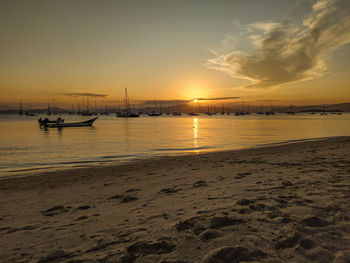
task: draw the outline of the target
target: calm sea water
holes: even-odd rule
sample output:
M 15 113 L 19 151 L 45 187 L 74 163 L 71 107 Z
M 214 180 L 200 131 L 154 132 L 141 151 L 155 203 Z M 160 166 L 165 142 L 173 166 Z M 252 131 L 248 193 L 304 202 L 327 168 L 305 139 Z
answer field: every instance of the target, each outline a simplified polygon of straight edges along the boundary
M 290 116 L 285 114 L 270 116 L 252 114 L 245 116 L 201 116 L 197 117 L 185 116 L 169 116 L 153 117 L 143 116 L 139 118 L 131 119 L 116 118 L 115 115 L 102 116 L 95 122 L 94 127 L 66 128 L 59 130 L 54 128 L 46 130 L 40 129 L 37 122 L 38 117 L 31 117 L 15 115 L 0 115 L 0 175 L 4 176 L 31 171 L 40 171 L 40 169 L 51 169 L 105 164 L 137 158 L 143 158 L 157 155 L 180 154 L 188 152 L 199 152 L 215 150 L 237 149 L 261 144 L 303 139 L 337 136 L 350 136 L 350 114 L 320 116 L 319 114 L 311 115 L 307 114 Z M 65 122 L 86 120 L 91 117 L 73 116 L 64 116 Z

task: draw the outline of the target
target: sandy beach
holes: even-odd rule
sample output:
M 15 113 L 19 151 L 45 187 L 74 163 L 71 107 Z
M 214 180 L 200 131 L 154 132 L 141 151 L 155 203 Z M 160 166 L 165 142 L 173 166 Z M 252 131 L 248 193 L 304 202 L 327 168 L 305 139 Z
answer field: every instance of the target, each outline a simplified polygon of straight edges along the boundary
M 154 158 L 115 166 L 56 171 L 25 177 L 3 178 L 0 182 L 0 262 L 119 262 L 123 263 L 142 262 L 182 263 L 199 262 L 209 263 L 232 262 L 349 262 L 350 256 L 350 136 L 266 146 L 234 151 L 217 152 L 184 156 Z

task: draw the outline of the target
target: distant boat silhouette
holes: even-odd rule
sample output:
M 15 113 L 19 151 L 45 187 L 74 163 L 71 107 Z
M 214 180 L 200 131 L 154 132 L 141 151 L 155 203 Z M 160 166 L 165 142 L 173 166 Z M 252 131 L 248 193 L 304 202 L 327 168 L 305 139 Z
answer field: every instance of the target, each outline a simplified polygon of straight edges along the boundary
M 25 114 L 27 116 L 37 116 L 37 115 L 30 111 L 26 111 Z
M 30 105 L 28 112 L 27 110 L 25 113 L 25 115 L 28 116 L 38 116 L 32 112 L 31 107 Z
M 319 115 L 328 115 L 326 111 L 326 106 L 324 103 L 323 106 L 322 113 Z
M 260 110 L 261 111 L 257 112 L 257 114 L 262 115 L 264 114 L 263 109 L 261 108 L 263 108 L 261 104 Z
M 292 109 L 292 105 L 290 105 L 290 111 L 286 112 L 288 113 L 286 114 L 295 115 L 295 113 Z
M 50 102 L 48 102 L 48 104 L 47 115 L 50 116 L 52 115 L 50 104 Z
M 153 110 L 147 114 L 149 115 L 147 116 L 153 116 L 151 117 L 156 116 L 161 116 L 162 115 L 161 112 L 160 108 L 159 108 L 160 111 L 158 112 L 156 110 L 156 102 L 154 99 L 154 103 Z
M 82 111 L 80 115 L 83 116 L 92 116 L 93 115 L 92 112 L 86 111 Z
M 23 115 L 23 112 L 22 101 L 20 101 L 20 108 L 18 113 L 19 115 Z
M 109 115 L 108 109 L 107 108 L 107 104 L 105 107 L 105 110 L 100 112 L 100 115 Z
M 172 115 L 175 116 L 181 116 L 181 104 L 178 104 L 179 111 L 177 112 L 176 110 L 175 112 L 173 107 L 173 112 Z
M 121 111 L 116 113 L 116 117 L 126 118 L 130 118 L 139 117 L 139 115 L 140 114 L 131 112 L 130 107 L 128 95 L 126 86 L 125 89 L 125 93 L 124 106 L 124 110 Z
M 214 114 L 210 111 L 210 107 L 208 104 L 207 111 L 205 114 L 209 116 L 212 116 Z

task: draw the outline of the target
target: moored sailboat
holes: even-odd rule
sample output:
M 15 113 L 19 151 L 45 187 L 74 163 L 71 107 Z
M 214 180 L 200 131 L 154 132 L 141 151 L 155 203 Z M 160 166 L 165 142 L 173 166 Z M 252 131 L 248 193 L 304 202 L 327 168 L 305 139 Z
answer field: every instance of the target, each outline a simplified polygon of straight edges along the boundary
M 129 118 L 139 117 L 139 114 L 137 113 L 132 112 L 131 113 L 129 100 L 127 92 L 127 88 L 125 86 L 125 93 L 124 106 L 124 110 L 121 111 L 116 113 L 116 117 Z

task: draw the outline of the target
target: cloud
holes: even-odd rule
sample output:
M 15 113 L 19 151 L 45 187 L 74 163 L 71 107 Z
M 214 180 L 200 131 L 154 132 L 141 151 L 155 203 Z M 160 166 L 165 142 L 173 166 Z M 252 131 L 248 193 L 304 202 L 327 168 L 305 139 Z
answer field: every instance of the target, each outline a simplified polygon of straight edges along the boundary
M 90 97 L 105 97 L 109 95 L 103 94 L 92 93 L 80 92 L 71 92 L 73 93 L 68 93 L 63 95 L 77 97 L 81 96 Z
M 258 22 L 245 26 L 256 49 L 253 53 L 246 53 L 240 50 L 236 50 L 227 54 L 217 54 L 214 58 L 208 59 L 205 65 L 209 68 L 221 71 L 231 75 L 232 77 L 246 79 L 252 82 L 247 88 L 266 88 L 277 87 L 284 83 L 311 79 L 322 76 L 326 69 L 326 65 L 322 58 L 327 53 L 337 48 L 350 42 L 350 0 L 318 0 L 312 7 L 311 13 L 303 20 L 301 24 L 293 24 L 289 22 L 280 23 L 268 22 Z
M 195 98 L 199 101 L 204 101 L 219 100 L 226 100 L 237 99 L 240 97 L 218 97 L 214 98 Z
M 143 101 L 144 106 L 145 105 L 149 105 L 153 106 L 156 105 L 154 104 L 159 105 L 160 103 L 164 105 L 169 105 L 180 104 L 189 102 L 189 100 L 147 100 Z
M 149 105 L 151 106 L 163 104 L 161 105 L 174 105 L 190 103 L 194 101 L 194 99 L 197 99 L 197 101 L 209 101 L 226 100 L 237 99 L 240 97 L 217 97 L 215 98 L 196 98 L 188 100 L 147 100 L 143 102 L 143 105 Z
M 248 29 L 248 31 L 252 32 L 255 29 L 257 29 L 264 32 L 265 33 L 269 33 L 280 26 L 281 25 L 280 23 L 272 22 L 258 22 L 251 24 Z

